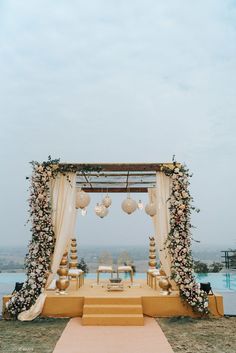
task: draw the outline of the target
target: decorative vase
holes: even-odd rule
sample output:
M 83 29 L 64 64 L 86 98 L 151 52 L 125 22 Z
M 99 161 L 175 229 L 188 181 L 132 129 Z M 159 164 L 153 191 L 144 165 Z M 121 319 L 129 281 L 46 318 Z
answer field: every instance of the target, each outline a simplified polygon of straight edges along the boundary
M 160 276 L 166 276 L 166 274 L 162 267 L 161 267 L 159 271 L 160 272 Z
M 171 284 L 167 278 L 163 278 L 161 279 L 160 279 L 158 283 L 160 288 L 162 289 L 162 294 L 170 294 Z
M 65 251 L 62 258 L 59 269 L 58 268 L 57 274 L 59 275 L 59 279 L 56 282 L 56 286 L 59 292 L 59 294 L 66 294 L 66 289 L 67 289 L 69 285 L 68 274 L 68 269 L 67 265 L 68 261 L 67 262 L 68 253 L 69 252 Z

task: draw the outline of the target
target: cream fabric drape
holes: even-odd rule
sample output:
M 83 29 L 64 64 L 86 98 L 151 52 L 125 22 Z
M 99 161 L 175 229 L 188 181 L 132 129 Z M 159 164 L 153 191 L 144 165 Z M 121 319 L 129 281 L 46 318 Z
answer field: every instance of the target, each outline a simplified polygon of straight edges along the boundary
M 75 208 L 76 194 L 76 173 L 70 173 L 65 176 L 60 173 L 53 182 L 52 189 L 52 203 L 53 211 L 52 218 L 56 240 L 56 241 L 51 267 L 51 273 L 49 277 L 47 282 L 47 286 L 49 286 L 59 267 L 60 262 L 62 257 L 65 250 L 69 244 L 71 237 L 74 236 L 77 211 Z M 66 179 L 69 177 L 70 182 Z
M 150 201 L 155 202 L 157 209 L 157 214 L 153 217 L 152 217 L 154 225 L 155 233 L 155 239 L 158 249 L 159 256 L 163 269 L 167 275 L 167 276 L 171 276 L 171 257 L 169 253 L 167 248 L 165 248 L 165 242 L 169 233 L 170 229 L 170 224 L 169 219 L 170 221 L 169 210 L 169 202 L 167 201 L 170 195 L 171 189 L 171 179 L 162 172 L 157 172 L 156 179 L 156 188 L 150 188 L 148 191 Z
M 58 269 L 63 254 L 71 239 L 74 235 L 77 212 L 75 208 L 76 194 L 76 173 L 68 173 L 67 176 L 60 174 L 52 182 L 51 188 L 52 204 L 53 213 L 52 214 L 52 219 L 56 241 L 51 267 L 51 272 L 48 278 L 46 286 L 47 288 L 49 286 Z M 24 321 L 30 321 L 37 317 L 42 311 L 46 296 L 43 292 L 39 297 L 34 305 L 30 309 L 19 314 L 17 319 Z M 68 180 L 69 176 L 70 183 Z

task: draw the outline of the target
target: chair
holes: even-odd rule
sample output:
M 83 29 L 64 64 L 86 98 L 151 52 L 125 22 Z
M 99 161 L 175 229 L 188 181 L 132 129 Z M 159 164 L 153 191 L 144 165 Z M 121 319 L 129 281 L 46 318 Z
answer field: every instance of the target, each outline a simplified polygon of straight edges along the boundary
M 80 288 L 84 283 L 84 271 L 80 270 L 82 269 L 77 269 L 71 268 L 68 270 L 68 278 L 69 280 L 75 278 L 76 280 L 76 289 Z
M 147 272 L 147 284 L 152 288 L 156 290 L 157 290 L 158 285 L 158 281 L 161 279 L 166 277 L 166 273 L 165 272 L 161 267 L 159 271 L 159 269 L 149 269 Z
M 131 282 L 132 285 L 133 283 L 133 269 L 131 263 L 132 263 L 132 259 L 130 257 L 128 253 L 124 252 L 119 257 L 117 263 L 118 264 L 117 271 L 118 277 L 119 275 L 119 273 L 129 273 Z
M 109 273 L 111 274 L 111 278 L 113 278 L 113 261 L 112 256 L 107 252 L 105 252 L 100 256 L 99 261 L 99 265 L 97 271 L 97 284 L 99 284 L 100 278 L 100 274 L 103 273 Z
M 153 278 L 156 276 L 154 275 L 159 275 L 159 270 L 157 269 L 148 269 L 147 274 L 147 285 L 151 287 L 152 289 L 153 287 Z

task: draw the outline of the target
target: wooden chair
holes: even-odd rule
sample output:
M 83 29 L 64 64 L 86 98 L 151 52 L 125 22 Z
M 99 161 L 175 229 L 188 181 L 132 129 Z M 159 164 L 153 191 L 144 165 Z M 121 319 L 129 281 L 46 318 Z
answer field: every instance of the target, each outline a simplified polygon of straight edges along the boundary
M 130 277 L 131 284 L 133 284 L 133 275 L 134 275 L 132 266 L 131 265 L 132 260 L 130 258 L 128 254 L 129 253 L 123 252 L 118 258 L 117 263 L 118 267 L 117 268 L 117 273 L 119 277 L 119 273 L 129 273 Z
M 99 261 L 99 265 L 97 271 L 97 284 L 99 284 L 100 280 L 100 274 L 103 273 L 109 273 L 111 274 L 111 278 L 113 278 L 113 261 L 112 257 L 109 252 L 105 252 L 100 256 Z
M 68 278 L 69 280 L 73 278 L 76 278 L 76 289 L 80 288 L 84 283 L 84 271 L 80 270 L 82 269 L 76 269 L 72 268 L 68 270 Z

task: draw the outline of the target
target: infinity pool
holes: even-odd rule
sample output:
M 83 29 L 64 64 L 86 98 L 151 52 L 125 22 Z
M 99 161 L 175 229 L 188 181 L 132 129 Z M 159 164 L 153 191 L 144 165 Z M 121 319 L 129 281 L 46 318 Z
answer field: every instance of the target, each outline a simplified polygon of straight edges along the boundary
M 224 291 L 236 291 L 236 273 L 210 273 L 206 274 L 196 274 L 197 282 L 210 282 L 213 290 Z M 2 292 L 6 290 L 10 287 L 14 289 L 15 282 L 23 282 L 25 278 L 25 273 L 0 273 L 0 292 Z M 146 273 L 136 273 L 135 276 L 136 279 L 146 279 Z M 86 275 L 86 278 L 91 279 L 96 279 L 96 273 L 90 273 Z M 102 273 L 101 278 L 107 278 L 110 276 Z M 128 275 L 124 275 L 124 277 L 128 278 Z

